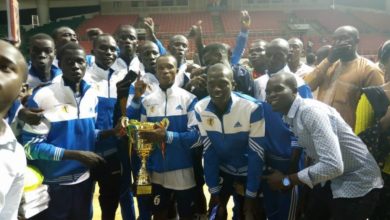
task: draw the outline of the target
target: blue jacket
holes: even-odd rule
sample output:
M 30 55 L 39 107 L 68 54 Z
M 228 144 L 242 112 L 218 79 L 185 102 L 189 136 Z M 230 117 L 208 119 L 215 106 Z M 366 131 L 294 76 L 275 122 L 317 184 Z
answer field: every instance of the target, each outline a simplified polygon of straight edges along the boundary
M 27 79 L 27 83 L 30 89 L 35 89 L 35 88 L 44 84 L 48 84 L 51 83 L 52 80 L 58 76 L 60 76 L 62 73 L 61 69 L 54 65 L 51 66 L 51 71 L 50 69 L 51 75 L 50 80 L 46 82 L 42 81 L 42 79 L 37 72 L 37 71 L 31 64 L 29 67 Z
M 166 146 L 165 159 L 164 159 L 161 151 L 158 147 L 153 151 L 149 159 L 148 166 L 150 170 L 161 173 L 164 172 L 188 168 L 192 167 L 192 162 L 190 148 L 198 146 L 199 133 L 196 125 L 196 121 L 194 111 L 194 105 L 196 104 L 197 100 L 195 96 L 181 88 L 174 86 L 164 91 L 158 87 L 158 89 L 145 97 L 140 104 L 136 105 L 135 101 L 129 106 L 128 113 L 128 117 L 134 119 L 140 119 L 141 121 L 158 122 L 167 117 L 169 121 L 169 126 L 167 129 Z
M 263 170 L 264 154 L 266 146 L 265 131 L 265 123 L 262 105 L 252 98 L 248 96 L 233 92 L 226 113 L 220 116 L 218 115 L 216 107 L 211 101 L 210 97 L 203 98 L 195 107 L 196 115 L 204 146 L 204 172 L 207 185 L 211 194 L 218 194 L 221 187 L 219 184 L 220 180 L 219 170 L 225 172 L 231 175 L 240 176 L 247 176 L 246 196 L 251 197 L 255 197 L 259 188 L 260 182 L 259 178 Z
M 44 109 L 44 118 L 40 124 L 36 126 L 32 126 L 25 124 L 22 135 L 23 143 L 25 147 L 27 158 L 31 160 L 31 164 L 36 166 L 43 174 L 45 183 L 63 183 L 72 182 L 76 180 L 89 169 L 76 160 L 62 160 L 63 156 L 65 150 L 71 150 L 94 151 L 95 139 L 95 121 L 96 115 L 97 97 L 93 89 L 86 83 L 82 80 L 80 97 L 76 97 L 72 89 L 64 83 L 62 77 L 58 77 L 53 83 L 39 89 L 28 99 L 28 107 L 39 108 Z
M 127 73 L 127 70 L 115 71 L 111 68 L 108 70 L 104 70 L 99 67 L 94 63 L 87 71 L 83 79 L 89 84 L 90 84 L 92 89 L 94 89 L 98 97 L 98 105 L 96 125 L 96 129 L 100 130 L 104 130 L 111 129 L 115 126 L 113 119 L 114 112 L 115 106 L 117 99 L 117 91 L 116 84 L 124 78 Z M 116 137 L 108 137 L 108 138 L 96 141 L 96 152 L 101 155 L 105 156 L 117 152 L 118 141 Z

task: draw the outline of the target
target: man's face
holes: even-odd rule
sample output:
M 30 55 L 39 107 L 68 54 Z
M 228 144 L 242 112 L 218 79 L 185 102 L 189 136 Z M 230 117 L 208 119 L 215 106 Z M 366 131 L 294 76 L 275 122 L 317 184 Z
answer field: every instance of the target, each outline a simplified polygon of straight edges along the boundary
M 63 74 L 63 78 L 67 80 L 68 82 L 76 84 L 77 83 L 81 81 L 84 76 L 86 68 L 85 52 L 82 50 L 76 49 L 72 49 L 74 50 L 68 50 L 64 51 L 64 53 L 60 61 L 59 60 L 59 65 L 62 70 Z
M 175 77 L 177 72 L 177 64 L 176 60 L 172 57 L 167 56 L 169 57 L 162 57 L 157 60 L 157 64 L 156 75 L 162 88 L 168 88 L 172 86 L 175 81 Z
M 358 42 L 358 41 L 354 35 L 350 30 L 342 29 L 338 29 L 333 35 L 333 50 L 337 50 L 339 54 L 340 58 L 347 56 L 353 55 L 356 51 L 356 46 Z
M 207 82 L 207 90 L 210 96 L 212 102 L 217 106 L 221 108 L 225 108 L 230 98 L 232 90 L 233 90 L 233 84 L 232 79 L 229 78 L 226 73 L 227 69 L 225 68 L 214 68 L 208 71 Z
M 130 27 L 124 27 L 118 31 L 116 38 L 120 51 L 120 53 L 131 55 L 135 54 L 138 44 L 137 34 L 135 29 Z
M 30 54 L 32 66 L 41 73 L 43 73 L 47 71 L 50 71 L 51 67 L 52 64 L 55 57 L 55 47 L 54 43 L 50 40 L 44 39 L 37 39 L 32 42 L 32 44 L 30 48 Z
M 264 42 L 254 42 L 256 43 L 252 43 L 250 48 L 249 51 L 249 60 L 252 66 L 256 69 L 260 69 L 266 66 L 266 60 L 267 62 L 266 55 L 266 43 Z
M 266 88 L 266 101 L 272 106 L 272 110 L 276 112 L 287 113 L 291 105 L 295 98 L 295 94 L 294 93 L 283 81 L 281 77 L 275 76 L 277 77 L 271 77 L 268 82 Z
M 291 61 L 299 61 L 303 49 L 302 45 L 298 40 L 294 39 L 290 40 L 289 41 L 289 46 L 290 52 L 289 50 L 290 56 Z
M 95 61 L 98 66 L 106 70 L 114 63 L 117 56 L 116 53 L 117 46 L 115 41 L 113 37 L 109 36 L 104 36 L 106 37 L 100 37 L 94 48 L 92 52 L 95 57 Z
M 267 61 L 268 65 L 268 69 L 270 73 L 275 73 L 282 69 L 286 65 L 288 54 L 283 48 L 276 46 L 268 46 L 266 50 Z
M 180 60 L 184 60 L 188 50 L 188 40 L 183 36 L 177 36 L 170 42 L 169 49 L 170 53 L 179 61 Z
M 21 90 L 21 87 L 25 77 L 26 65 L 24 61 L 22 61 L 22 57 L 18 51 L 10 45 L 4 42 L 0 41 L 0 117 L 3 118 L 11 105 L 18 96 Z
M 73 29 L 67 28 L 61 28 L 58 32 L 56 36 L 56 39 L 53 40 L 55 40 L 56 48 L 59 48 L 66 44 L 66 43 L 71 42 L 78 43 L 77 36 Z
M 143 47 L 143 51 L 141 51 L 140 56 L 142 62 L 144 66 L 146 71 L 154 73 L 156 69 L 156 61 L 157 59 L 160 55 L 158 48 L 155 44 L 148 44 Z

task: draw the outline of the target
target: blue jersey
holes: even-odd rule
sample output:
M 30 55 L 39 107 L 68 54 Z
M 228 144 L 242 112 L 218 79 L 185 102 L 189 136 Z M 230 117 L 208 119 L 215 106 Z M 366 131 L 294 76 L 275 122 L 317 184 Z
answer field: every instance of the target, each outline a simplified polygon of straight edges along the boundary
M 128 118 L 138 119 L 142 121 L 154 122 L 158 122 L 167 117 L 169 121 L 169 127 L 167 128 L 166 147 L 165 157 L 164 159 L 160 149 L 155 149 L 150 156 L 148 166 L 150 170 L 161 173 L 164 172 L 188 168 L 192 167 L 192 159 L 190 149 L 198 145 L 199 133 L 196 124 L 194 109 L 197 100 L 195 96 L 185 90 L 175 86 L 173 86 L 165 91 L 158 87 L 154 92 L 144 97 L 138 107 L 134 101 L 129 107 L 128 112 Z
M 37 90 L 28 100 L 28 107 L 37 108 L 42 108 L 44 111 L 44 118 L 40 124 L 36 126 L 25 124 L 23 130 L 22 137 L 26 152 L 27 158 L 31 160 L 31 164 L 36 166 L 43 174 L 45 178 L 43 182 L 50 183 L 66 183 L 75 181 L 89 169 L 76 160 L 62 160 L 63 156 L 65 150 L 71 150 L 94 151 L 95 139 L 95 124 L 97 101 L 97 97 L 93 89 L 86 83 L 82 80 L 81 87 L 81 93 L 78 97 L 70 87 L 65 84 L 62 77 L 58 77 L 53 83 Z
M 264 160 L 264 155 L 266 143 L 265 134 L 265 123 L 262 105 L 252 98 L 248 96 L 237 93 L 232 93 L 230 101 L 228 105 L 228 109 L 223 115 L 218 116 L 216 107 L 211 101 L 210 97 L 201 100 L 195 107 L 196 115 L 204 146 L 204 168 L 205 178 L 211 194 L 217 194 L 220 190 L 220 181 L 219 170 L 235 176 L 247 176 L 246 196 L 255 197 L 259 188 L 260 181 L 259 178 L 262 172 Z

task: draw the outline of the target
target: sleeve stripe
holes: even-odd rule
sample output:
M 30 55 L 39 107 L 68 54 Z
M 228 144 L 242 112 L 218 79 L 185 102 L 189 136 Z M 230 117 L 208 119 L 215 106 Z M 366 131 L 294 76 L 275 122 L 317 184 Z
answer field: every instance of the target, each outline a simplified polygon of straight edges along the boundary
M 249 144 L 250 148 L 256 152 L 260 157 L 262 159 L 264 159 L 264 149 L 254 141 L 250 138 L 249 140 Z

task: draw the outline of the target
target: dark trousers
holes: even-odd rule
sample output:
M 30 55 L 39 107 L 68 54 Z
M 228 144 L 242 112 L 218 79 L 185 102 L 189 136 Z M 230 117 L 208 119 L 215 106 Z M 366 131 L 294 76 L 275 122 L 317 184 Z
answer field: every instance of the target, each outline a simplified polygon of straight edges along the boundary
M 102 220 L 114 220 L 115 218 L 116 208 L 117 210 L 119 202 L 121 187 L 121 166 L 118 157 L 117 153 L 104 157 L 106 163 L 100 165 L 91 170 L 91 175 L 93 179 L 99 184 L 99 201 L 102 213 Z
M 78 184 L 72 185 L 67 185 L 49 184 L 48 192 L 50 197 L 49 208 L 44 211 L 36 216 L 32 217 L 31 220 L 85 220 L 90 219 L 90 211 L 92 200 L 92 181 L 89 179 Z
M 330 186 L 330 182 L 327 182 L 323 188 L 319 184 L 311 191 L 309 200 L 306 208 L 305 215 L 305 219 L 310 220 L 314 219 L 319 220 L 344 220 L 348 219 L 359 220 L 365 220 L 370 217 L 374 209 L 379 198 L 380 189 L 374 189 L 369 192 L 365 195 L 361 197 L 353 198 L 341 198 L 333 199 L 332 192 Z

